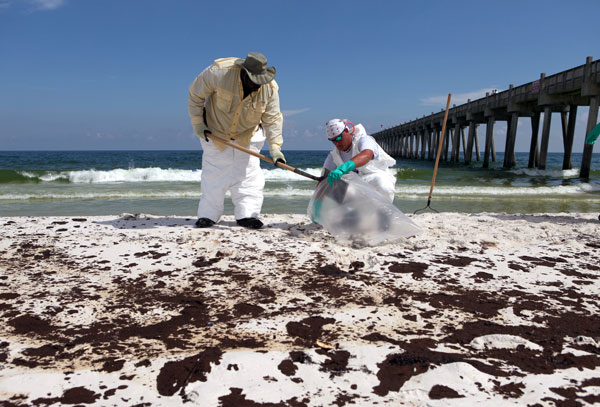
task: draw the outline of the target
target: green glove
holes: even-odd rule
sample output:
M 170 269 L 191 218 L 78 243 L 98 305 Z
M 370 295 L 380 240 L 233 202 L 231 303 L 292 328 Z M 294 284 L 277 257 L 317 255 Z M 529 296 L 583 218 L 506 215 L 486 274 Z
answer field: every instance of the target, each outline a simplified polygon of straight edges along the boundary
M 333 182 L 339 180 L 343 175 L 353 171 L 356 167 L 355 163 L 351 160 L 350 160 L 337 167 L 335 170 L 334 170 L 329 173 L 327 180 L 330 186 L 333 186 Z
M 600 123 L 598 123 L 588 134 L 585 141 L 585 144 L 592 145 L 596 142 L 597 139 L 600 135 Z
M 315 199 L 313 203 L 313 214 L 312 219 L 313 223 L 318 224 L 320 219 L 320 214 L 323 203 L 323 201 L 318 199 Z
M 204 138 L 207 142 L 208 141 L 210 140 L 206 137 L 205 132 L 206 131 L 210 133 L 210 131 L 203 123 L 201 124 L 193 125 L 194 132 L 196 136 L 200 138 Z
M 285 158 L 283 154 L 279 148 L 275 148 L 270 150 L 270 154 L 274 164 L 276 164 L 278 162 L 285 164 L 286 162 Z

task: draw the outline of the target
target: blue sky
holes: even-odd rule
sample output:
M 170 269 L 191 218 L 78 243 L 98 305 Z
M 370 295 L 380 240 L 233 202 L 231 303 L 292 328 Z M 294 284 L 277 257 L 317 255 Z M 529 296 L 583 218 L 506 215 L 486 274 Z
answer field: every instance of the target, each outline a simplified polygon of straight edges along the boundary
M 0 0 L 0 150 L 199 149 L 199 143 L 192 132 L 187 113 L 187 91 L 192 80 L 217 57 L 245 57 L 249 51 L 261 51 L 276 68 L 284 121 L 284 149 L 330 149 L 324 134 L 324 123 L 332 117 L 346 118 L 355 123 L 363 123 L 370 133 L 444 108 L 446 96 L 451 91 L 457 104 L 469 94 L 473 100 L 493 88 L 501 90 L 537 79 L 541 72 L 552 74 L 585 63 L 586 56 L 600 57 L 598 21 L 600 1 L 426 1 L 282 1 L 96 0 Z M 516 151 L 528 151 L 530 135 L 529 119 L 520 119 Z M 574 152 L 582 152 L 587 108 L 579 108 Z M 554 115 L 550 151 L 563 151 L 559 115 Z M 506 125 L 500 122 L 496 127 L 498 151 L 503 150 Z

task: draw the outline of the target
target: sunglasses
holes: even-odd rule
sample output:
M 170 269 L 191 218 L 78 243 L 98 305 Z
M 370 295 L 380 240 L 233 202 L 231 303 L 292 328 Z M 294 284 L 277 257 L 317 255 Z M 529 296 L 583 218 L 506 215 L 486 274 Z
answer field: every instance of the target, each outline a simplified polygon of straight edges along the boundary
M 336 143 L 334 142 L 338 142 L 342 140 L 342 134 L 341 134 L 336 137 L 328 140 L 331 140 L 329 141 Z

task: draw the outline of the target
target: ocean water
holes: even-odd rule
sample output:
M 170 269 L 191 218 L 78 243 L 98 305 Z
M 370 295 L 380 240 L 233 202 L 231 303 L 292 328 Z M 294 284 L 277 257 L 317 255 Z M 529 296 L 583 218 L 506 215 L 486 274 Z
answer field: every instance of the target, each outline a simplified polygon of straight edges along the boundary
M 117 215 L 123 213 L 138 213 L 195 217 L 200 191 L 202 151 L 24 151 L 20 152 L 0 152 L 0 216 L 95 215 Z M 562 170 L 563 153 L 548 153 L 547 170 L 527 169 L 528 153 L 516 153 L 517 167 L 509 170 L 502 169 L 503 155 L 498 153 L 496 162 L 492 162 L 490 169 L 483 169 L 481 162 L 474 162 L 469 165 L 440 162 L 430 207 L 441 212 L 545 213 L 550 212 L 600 212 L 600 154 L 594 154 L 590 180 L 584 183 L 579 177 L 581 154 L 573 154 L 573 170 Z M 263 213 L 304 213 L 316 185 L 313 181 L 265 162 L 260 162 L 266 181 Z M 426 206 L 433 173 L 434 161 L 398 159 L 395 167 L 390 170 L 397 176 L 395 205 L 407 214 Z M 328 151 L 284 151 L 288 164 L 318 176 Z M 232 214 L 231 199 L 226 198 L 226 214 Z

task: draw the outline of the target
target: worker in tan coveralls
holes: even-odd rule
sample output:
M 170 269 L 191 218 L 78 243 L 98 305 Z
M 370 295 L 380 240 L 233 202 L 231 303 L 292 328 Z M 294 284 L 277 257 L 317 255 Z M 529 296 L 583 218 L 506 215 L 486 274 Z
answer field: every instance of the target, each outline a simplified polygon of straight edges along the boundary
M 275 80 L 276 68 L 267 66 L 267 58 L 260 53 L 250 52 L 246 59 L 234 58 L 217 59 L 196 78 L 189 89 L 188 108 L 195 134 L 199 137 L 203 151 L 201 181 L 201 197 L 198 208 L 198 218 L 195 227 L 209 227 L 218 222 L 224 211 L 224 199 L 226 192 L 230 191 L 234 207 L 234 213 L 237 224 L 247 228 L 258 229 L 264 225 L 259 219 L 263 199 L 264 179 L 258 158 L 208 138 L 205 131 L 259 153 L 266 139 L 274 162 L 286 162 L 281 150 L 283 117 L 280 111 L 278 86 Z

